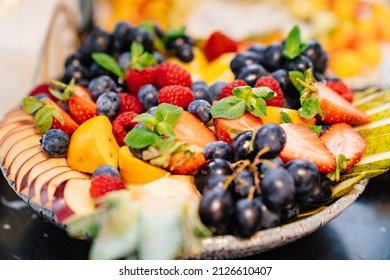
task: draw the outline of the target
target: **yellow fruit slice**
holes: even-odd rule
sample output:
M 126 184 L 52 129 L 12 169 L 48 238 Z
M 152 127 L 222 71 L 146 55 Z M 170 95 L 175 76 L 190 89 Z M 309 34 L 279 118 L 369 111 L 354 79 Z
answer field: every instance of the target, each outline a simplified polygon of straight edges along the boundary
M 293 123 L 297 123 L 302 124 L 306 126 L 311 125 L 315 125 L 317 119 L 313 118 L 309 119 L 302 118 L 299 114 L 297 110 L 278 107 L 271 106 L 267 106 L 267 116 L 261 117 L 262 120 L 264 124 L 269 123 L 273 123 L 280 124 L 281 122 L 281 118 L 282 112 L 286 113 L 289 116 Z
M 165 170 L 160 168 L 152 165 L 139 159 L 134 157 L 127 146 L 122 146 L 119 151 L 119 167 L 120 173 L 122 178 L 126 184 L 134 184 L 138 185 L 141 184 L 145 184 L 166 176 L 170 173 Z

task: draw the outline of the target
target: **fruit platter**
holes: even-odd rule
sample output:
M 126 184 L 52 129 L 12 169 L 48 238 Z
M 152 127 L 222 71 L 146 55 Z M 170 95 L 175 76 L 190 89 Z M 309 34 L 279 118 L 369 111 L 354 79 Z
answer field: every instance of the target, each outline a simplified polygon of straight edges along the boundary
M 6 113 L 0 125 L 0 159 L 2 171 L 10 186 L 21 198 L 46 219 L 67 232 L 70 238 L 83 239 L 91 244 L 89 259 L 154 259 L 233 258 L 247 256 L 282 246 L 311 233 L 335 218 L 355 201 L 364 190 L 370 178 L 386 173 L 390 166 L 390 98 L 387 89 L 369 88 L 354 91 L 340 79 L 327 71 L 328 54 L 318 41 L 302 41 L 299 26 L 292 28 L 282 41 L 266 45 L 254 42 L 238 42 L 217 31 L 205 39 L 195 39 L 187 35 L 184 27 L 177 30 L 163 30 L 153 22 L 146 21 L 136 26 L 124 21 L 117 23 L 111 32 L 97 28 L 87 35 L 75 53 L 64 61 L 64 75 L 36 86 L 21 101 L 19 106 Z

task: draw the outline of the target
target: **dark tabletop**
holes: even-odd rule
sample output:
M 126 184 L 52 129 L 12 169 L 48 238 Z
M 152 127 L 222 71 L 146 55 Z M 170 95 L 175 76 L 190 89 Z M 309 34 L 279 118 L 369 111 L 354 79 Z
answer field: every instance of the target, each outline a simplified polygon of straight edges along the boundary
M 364 192 L 345 212 L 319 230 L 307 236 L 285 246 L 257 255 L 247 258 L 250 259 L 290 259 L 307 260 L 312 259 L 329 260 L 353 259 L 390 260 L 390 174 L 385 174 L 375 179 L 371 179 Z M 0 259 L 26 259 L 30 260 L 41 259 L 68 260 L 87 259 L 89 246 L 88 242 L 69 238 L 63 230 L 46 221 L 36 213 L 13 192 L 1 174 L 0 177 Z

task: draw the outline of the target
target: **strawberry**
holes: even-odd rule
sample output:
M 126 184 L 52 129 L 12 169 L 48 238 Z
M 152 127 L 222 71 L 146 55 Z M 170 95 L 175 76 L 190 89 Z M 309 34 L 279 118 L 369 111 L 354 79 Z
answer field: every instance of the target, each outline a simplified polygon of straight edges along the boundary
M 98 198 L 104 195 L 109 192 L 125 189 L 126 189 L 125 183 L 122 180 L 112 176 L 103 174 L 95 177 L 91 179 L 91 185 L 89 190 L 90 196 L 94 199 Z
M 132 122 L 133 118 L 135 118 L 138 114 L 132 111 L 128 111 L 120 114 L 116 117 L 112 124 L 113 126 L 112 130 L 115 138 L 117 142 L 120 146 L 124 146 L 125 145 L 124 141 L 123 141 L 127 134 L 137 123 L 138 122 Z
M 141 87 L 147 84 L 153 84 L 155 79 L 155 67 L 151 66 L 146 67 L 141 70 L 139 70 L 130 68 L 126 70 L 125 77 L 125 81 L 128 88 L 132 94 L 136 95 Z
M 332 89 L 349 102 L 352 103 L 353 101 L 353 92 L 346 84 L 341 81 L 337 80 L 331 80 L 327 82 L 326 85 Z
M 158 104 L 165 103 L 166 103 L 184 108 L 188 107 L 189 104 L 193 101 L 194 101 L 194 95 L 191 89 L 187 87 L 179 85 L 169 85 L 171 86 L 166 86 L 160 89 L 159 93 L 158 94 Z
M 191 87 L 192 81 L 190 73 L 186 71 L 183 67 L 178 64 L 166 61 L 157 66 L 155 74 L 155 81 L 154 81 L 156 86 L 161 89 L 165 86 L 172 85 L 179 85 L 187 87 Z
M 58 101 L 58 99 L 50 93 L 49 87 L 50 89 L 50 84 L 48 83 L 43 83 L 41 84 L 40 84 L 35 87 L 29 92 L 28 96 L 36 96 L 41 94 L 45 94 L 49 97 L 56 101 Z
M 247 86 L 247 84 L 244 80 L 238 79 L 231 82 L 226 83 L 221 89 L 217 99 L 219 100 L 226 97 L 231 96 L 233 95 L 233 91 L 232 93 L 233 88 L 241 86 Z
M 134 112 L 138 114 L 142 112 L 143 111 L 143 107 L 136 96 L 128 93 L 125 93 L 121 92 L 123 93 L 118 93 L 118 97 L 120 98 L 121 104 L 119 110 L 119 114 L 130 111 Z
M 197 152 L 193 154 L 187 154 L 184 152 L 179 152 L 174 154 L 173 154 L 170 160 L 169 167 L 170 171 L 174 174 L 187 175 L 191 174 L 196 171 L 205 163 L 206 163 L 206 160 L 202 152 Z
M 274 98 L 266 100 L 266 102 L 267 106 L 284 107 L 285 100 L 283 91 L 282 90 L 279 83 L 276 79 L 271 76 L 264 76 L 259 78 L 256 82 L 254 87 L 260 87 L 264 86 L 269 88 L 277 94 Z
M 213 119 L 216 132 L 217 138 L 230 144 L 235 136 L 239 133 L 245 131 L 253 131 L 259 128 L 263 123 L 261 119 L 255 116 L 248 112 L 246 112 L 240 117 L 235 119 L 215 118 Z
M 367 144 L 366 142 L 358 132 L 348 124 L 344 123 L 340 123 L 336 124 L 333 124 L 320 138 L 333 155 L 337 158 L 341 155 L 344 155 L 346 159 L 345 165 L 343 166 L 342 171 L 346 171 L 352 167 L 361 160 L 365 151 Z
M 174 126 L 174 131 L 176 138 L 191 145 L 196 145 L 203 149 L 205 145 L 212 141 L 216 141 L 216 137 L 212 131 L 202 122 L 196 117 L 192 114 L 186 111 L 183 111 L 179 119 Z
M 336 168 L 336 161 L 334 156 L 316 134 L 312 130 L 301 124 L 291 123 L 280 124 L 286 135 L 286 144 L 278 156 L 285 162 L 297 159 L 304 159 L 313 162 L 318 168 L 320 172 L 325 173 L 332 171 Z
M 237 42 L 225 35 L 224 33 L 218 31 L 213 33 L 212 33 L 206 41 L 203 48 L 204 53 L 208 61 L 210 62 L 214 60 L 223 54 L 226 53 L 236 52 L 238 48 L 238 46 Z
M 47 105 L 44 105 L 51 109 L 52 110 L 52 124 L 50 128 L 51 129 L 60 129 L 64 131 L 69 135 L 73 134 L 73 133 L 78 127 L 78 125 L 66 111 L 60 106 L 50 99 L 49 98 L 45 98 Z M 56 118 L 56 114 L 60 114 L 63 120 L 62 121 Z M 57 113 L 53 112 L 53 111 L 57 111 Z

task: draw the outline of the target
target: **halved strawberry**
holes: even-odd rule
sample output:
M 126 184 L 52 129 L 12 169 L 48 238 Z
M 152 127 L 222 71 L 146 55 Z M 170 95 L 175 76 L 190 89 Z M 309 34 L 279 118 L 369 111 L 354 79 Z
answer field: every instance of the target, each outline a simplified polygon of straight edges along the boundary
M 173 154 L 170 160 L 169 166 L 169 170 L 174 174 L 187 175 L 191 174 L 197 170 L 205 163 L 206 163 L 206 160 L 202 152 L 197 152 L 193 154 L 191 154 L 184 152 L 179 152 L 174 154 Z
M 227 36 L 224 33 L 217 31 L 213 33 L 209 36 L 209 37 L 205 43 L 203 50 L 206 57 L 209 62 L 210 62 L 217 58 L 221 55 L 225 53 L 233 52 L 237 52 L 238 46 L 237 42 Z
M 216 140 L 215 134 L 202 122 L 196 117 L 192 114 L 187 111 L 183 111 L 181 116 L 174 126 L 174 131 L 176 138 L 191 145 L 196 145 L 203 149 L 205 145 L 212 141 Z
M 337 124 L 333 124 L 320 138 L 333 155 L 337 158 L 341 155 L 345 155 L 346 159 L 345 165 L 343 166 L 342 171 L 348 170 L 353 167 L 356 163 L 360 161 L 364 153 L 367 146 L 366 142 L 358 132 L 348 124 L 344 123 L 339 123 Z
M 218 139 L 226 142 L 229 144 L 231 143 L 235 135 L 241 132 L 246 131 L 253 131 L 257 129 L 263 125 L 261 118 L 255 116 L 248 112 L 246 112 L 240 117 L 235 119 L 215 118 L 213 119 L 217 137 Z
M 320 172 L 325 173 L 332 171 L 336 168 L 336 161 L 334 156 L 316 134 L 312 130 L 301 124 L 290 123 L 280 124 L 286 135 L 286 144 L 278 156 L 285 162 L 297 159 L 304 159 L 313 162 L 318 168 Z
M 70 98 L 68 102 L 68 109 L 69 113 L 73 119 L 74 120 L 79 124 L 80 124 L 93 117 L 98 115 L 97 110 L 96 104 L 92 100 L 90 96 L 88 97 L 84 97 L 78 94 L 73 94 Z

